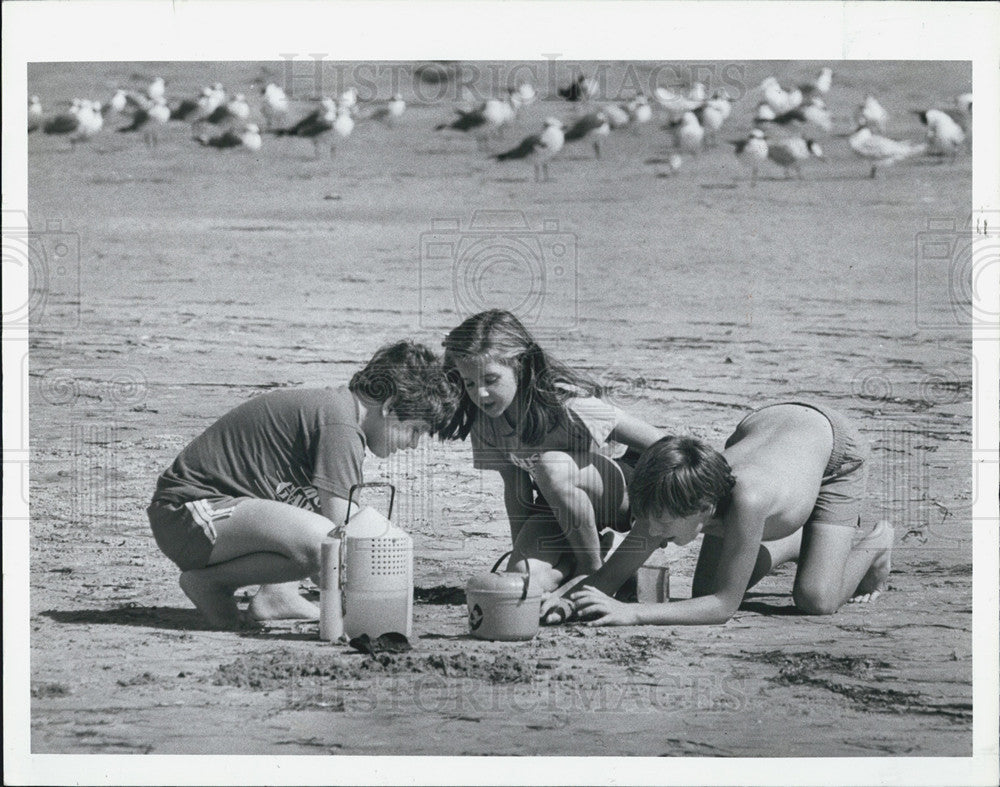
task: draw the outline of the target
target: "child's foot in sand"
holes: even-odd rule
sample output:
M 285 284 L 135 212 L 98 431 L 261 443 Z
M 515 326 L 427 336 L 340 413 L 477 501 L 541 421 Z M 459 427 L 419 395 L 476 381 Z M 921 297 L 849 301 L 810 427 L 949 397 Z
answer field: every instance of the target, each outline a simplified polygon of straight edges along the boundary
M 221 588 L 204 577 L 198 569 L 181 573 L 179 582 L 180 587 L 213 628 L 228 630 L 237 630 L 243 625 L 232 589 Z
M 284 619 L 313 620 L 319 620 L 319 608 L 299 594 L 297 582 L 274 585 L 263 585 L 250 603 L 248 610 L 249 615 L 254 619 L 259 621 Z
M 849 599 L 849 603 L 865 603 L 873 601 L 881 595 L 888 587 L 888 580 L 891 570 L 891 552 L 893 543 L 894 531 L 891 525 L 885 521 L 881 521 L 876 527 L 871 534 L 858 544 L 856 548 L 875 549 L 880 550 L 873 560 L 869 569 L 859 584 L 853 596 Z

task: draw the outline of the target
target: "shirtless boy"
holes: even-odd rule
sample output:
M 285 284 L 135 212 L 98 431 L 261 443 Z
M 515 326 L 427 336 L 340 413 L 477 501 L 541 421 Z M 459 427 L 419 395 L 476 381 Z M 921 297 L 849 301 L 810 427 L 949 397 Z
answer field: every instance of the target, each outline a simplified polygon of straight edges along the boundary
M 738 610 L 746 590 L 785 561 L 798 561 L 792 595 L 796 608 L 807 614 L 824 615 L 833 613 L 849 600 L 870 601 L 886 589 L 894 530 L 886 521 L 867 527 L 861 516 L 866 477 L 867 446 L 844 415 L 818 404 L 784 403 L 754 411 L 739 424 L 720 453 L 694 438 L 665 437 L 652 445 L 639 459 L 628 491 L 636 524 L 602 568 L 572 586 L 563 598 L 551 598 L 542 609 L 545 622 L 556 623 L 573 612 L 593 625 L 688 624 L 722 624 Z M 657 548 L 672 542 L 683 546 L 704 533 L 690 599 L 655 604 L 627 604 L 610 596 Z

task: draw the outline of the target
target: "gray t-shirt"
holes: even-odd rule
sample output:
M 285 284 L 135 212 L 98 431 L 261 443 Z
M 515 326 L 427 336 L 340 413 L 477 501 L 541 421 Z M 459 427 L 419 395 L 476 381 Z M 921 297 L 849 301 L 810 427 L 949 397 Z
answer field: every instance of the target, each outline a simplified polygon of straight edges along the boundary
M 362 467 L 366 445 L 355 398 L 346 386 L 336 388 L 310 389 L 282 389 L 263 394 L 240 405 L 223 416 L 185 448 L 158 480 L 154 500 L 179 503 L 200 499 L 227 497 L 249 497 L 279 501 L 320 512 L 317 488 L 346 499 L 351 486 L 362 482 Z

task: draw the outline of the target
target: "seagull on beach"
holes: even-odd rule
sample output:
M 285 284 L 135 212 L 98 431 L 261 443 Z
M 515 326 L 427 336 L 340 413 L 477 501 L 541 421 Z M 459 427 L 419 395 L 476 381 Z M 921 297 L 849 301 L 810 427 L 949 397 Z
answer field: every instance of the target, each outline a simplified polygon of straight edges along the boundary
M 169 121 L 171 115 L 170 110 L 164 98 L 160 97 L 152 101 L 148 108 L 136 110 L 134 114 L 130 125 L 118 128 L 118 132 L 127 133 L 142 130 L 144 143 L 150 147 L 156 147 L 159 140 L 159 129 Z
M 476 138 L 478 148 L 483 149 L 490 134 L 499 131 L 513 120 L 515 116 L 515 111 L 509 100 L 489 99 L 477 108 L 472 110 L 465 110 L 457 108 L 458 117 L 449 123 L 442 123 L 435 127 L 435 131 L 447 130 L 453 130 L 465 132 L 472 131 Z
M 705 130 L 700 124 L 694 111 L 686 111 L 680 120 L 670 124 L 675 147 L 685 153 L 696 155 L 700 153 L 705 136 Z
M 36 130 L 42 124 L 43 110 L 39 97 L 33 94 L 29 99 L 27 111 L 27 132 L 30 133 Z
M 203 146 L 212 147 L 221 150 L 238 147 L 242 147 L 254 152 L 260 150 L 262 143 L 259 127 L 255 124 L 249 123 L 240 131 L 233 128 L 228 129 L 220 135 L 210 137 L 202 135 L 193 138 Z
M 927 143 L 916 143 L 909 141 L 899 141 L 874 133 L 868 125 L 862 122 L 855 131 L 849 137 L 849 146 L 856 155 L 871 162 L 870 177 L 875 179 L 878 167 L 890 166 L 907 158 L 923 153 L 927 147 Z
M 377 106 L 368 113 L 360 118 L 362 120 L 373 120 L 378 121 L 390 127 L 404 114 L 406 108 L 406 104 L 401 94 L 395 93 L 391 99 L 383 104 Z
M 597 79 L 585 77 L 582 73 L 571 84 L 566 87 L 558 89 L 558 94 L 563 98 L 571 102 L 582 101 L 586 101 L 597 96 L 599 89 L 599 83 Z
M 832 85 L 833 71 L 828 67 L 823 67 L 814 81 L 799 85 L 799 89 L 806 100 L 816 94 L 820 94 L 824 95 L 828 93 Z
M 760 166 L 768 157 L 769 145 L 762 130 L 754 128 L 745 139 L 731 141 L 735 148 L 735 154 L 738 161 L 751 169 L 751 186 L 755 186 Z
M 801 89 L 787 90 L 781 87 L 776 78 L 769 76 L 760 85 L 764 100 L 778 116 L 794 109 L 802 103 L 804 97 Z
M 610 125 L 608 117 L 605 111 L 599 110 L 584 115 L 565 131 L 564 138 L 564 143 L 570 143 L 587 139 L 591 140 L 597 159 L 601 158 L 600 140 L 610 135 Z
M 657 87 L 654 91 L 654 98 L 667 112 L 668 123 L 676 122 L 682 119 L 684 113 L 696 110 L 704 101 L 696 100 L 673 92 L 663 87 Z
M 102 105 L 98 102 L 85 99 L 76 99 L 68 112 L 59 114 L 45 121 L 41 128 L 46 135 L 67 135 L 70 142 L 71 149 L 75 149 L 76 143 L 88 140 L 95 136 L 103 127 Z
M 148 85 L 146 92 L 147 97 L 154 102 L 158 99 L 165 99 L 165 81 L 162 77 L 158 76 Z
M 643 125 L 651 121 L 653 116 L 652 108 L 646 95 L 640 93 L 626 105 L 633 127 L 637 131 Z
M 320 107 L 290 127 L 286 128 L 274 129 L 270 132 L 278 136 L 294 136 L 312 140 L 317 159 L 320 155 L 320 146 L 325 143 L 329 143 L 338 113 L 336 102 L 329 98 L 323 98 L 320 102 Z M 335 148 L 335 143 L 330 145 L 330 156 L 334 156 Z
M 767 142 L 767 158 L 782 167 L 787 179 L 793 171 L 802 180 L 801 163 L 813 157 L 823 160 L 823 152 L 820 146 L 813 140 L 796 137 Z
M 869 94 L 859 108 L 856 115 L 856 119 L 859 125 L 863 122 L 866 125 L 882 134 L 886 131 L 888 120 L 888 114 L 875 97 Z
M 935 153 L 950 156 L 952 163 L 956 158 L 958 151 L 966 142 L 966 135 L 960 124 L 947 112 L 937 109 L 931 109 L 924 111 L 915 111 L 921 122 L 927 129 L 928 151 Z
M 563 122 L 555 118 L 547 118 L 542 131 L 524 138 L 518 146 L 493 157 L 498 161 L 529 159 L 533 162 L 535 181 L 549 181 L 548 161 L 562 149 L 565 139 Z
M 263 102 L 261 110 L 268 128 L 272 128 L 286 121 L 290 107 L 288 98 L 284 90 L 276 84 L 272 82 L 266 85 L 262 90 Z

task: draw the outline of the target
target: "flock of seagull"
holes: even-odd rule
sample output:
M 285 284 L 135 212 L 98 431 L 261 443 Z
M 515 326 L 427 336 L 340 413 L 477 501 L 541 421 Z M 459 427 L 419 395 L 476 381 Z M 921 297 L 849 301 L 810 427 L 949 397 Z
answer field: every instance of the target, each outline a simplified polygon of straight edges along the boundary
M 143 90 L 118 89 L 106 103 L 77 98 L 67 110 L 46 116 L 38 96 L 29 98 L 27 131 L 67 137 L 71 148 L 96 136 L 113 122 L 118 133 L 141 133 L 146 146 L 157 147 L 162 129 L 176 121 L 190 124 L 193 141 L 207 148 L 261 150 L 264 134 L 309 140 L 319 158 L 325 149 L 334 157 L 338 144 L 349 138 L 359 122 L 373 120 L 391 127 L 405 115 L 406 103 L 398 93 L 387 101 L 359 101 L 358 91 L 351 87 L 335 98 L 320 97 L 312 111 L 292 120 L 292 103 L 282 88 L 271 81 L 259 91 L 260 99 L 253 107 L 242 92 L 230 96 L 220 83 L 204 87 L 196 97 L 168 100 L 165 80 L 158 76 Z M 666 162 L 672 175 L 689 160 L 718 145 L 719 135 L 731 117 L 735 101 L 724 89 L 710 93 L 701 82 L 680 93 L 658 86 L 649 97 L 640 93 L 625 101 L 600 100 L 601 83 L 582 74 L 557 91 L 560 99 L 579 107 L 570 121 L 548 116 L 540 130 L 492 158 L 500 162 L 524 160 L 533 164 L 535 181 L 549 181 L 549 162 L 568 146 L 585 141 L 600 160 L 602 144 L 612 133 L 627 129 L 638 135 L 645 126 L 658 122 L 671 144 Z M 834 123 L 824 99 L 834 86 L 833 70 L 824 67 L 814 79 L 790 89 L 771 76 L 750 93 L 759 96 L 748 137 L 731 141 L 737 159 L 749 169 L 752 186 L 765 166 L 778 166 L 787 177 L 803 178 L 802 165 L 811 159 L 825 158 L 817 136 L 830 137 Z M 888 114 L 872 94 L 853 113 L 854 131 L 833 136 L 845 138 L 853 153 L 870 164 L 870 177 L 876 178 L 878 170 L 923 153 L 954 158 L 970 144 L 972 93 L 964 93 L 939 106 L 914 111 L 927 130 L 923 140 L 898 140 L 887 136 Z M 504 97 L 455 108 L 453 117 L 437 124 L 434 131 L 473 135 L 479 150 L 488 151 L 491 138 L 501 138 L 515 125 L 521 111 L 539 99 L 530 82 L 509 89 Z

